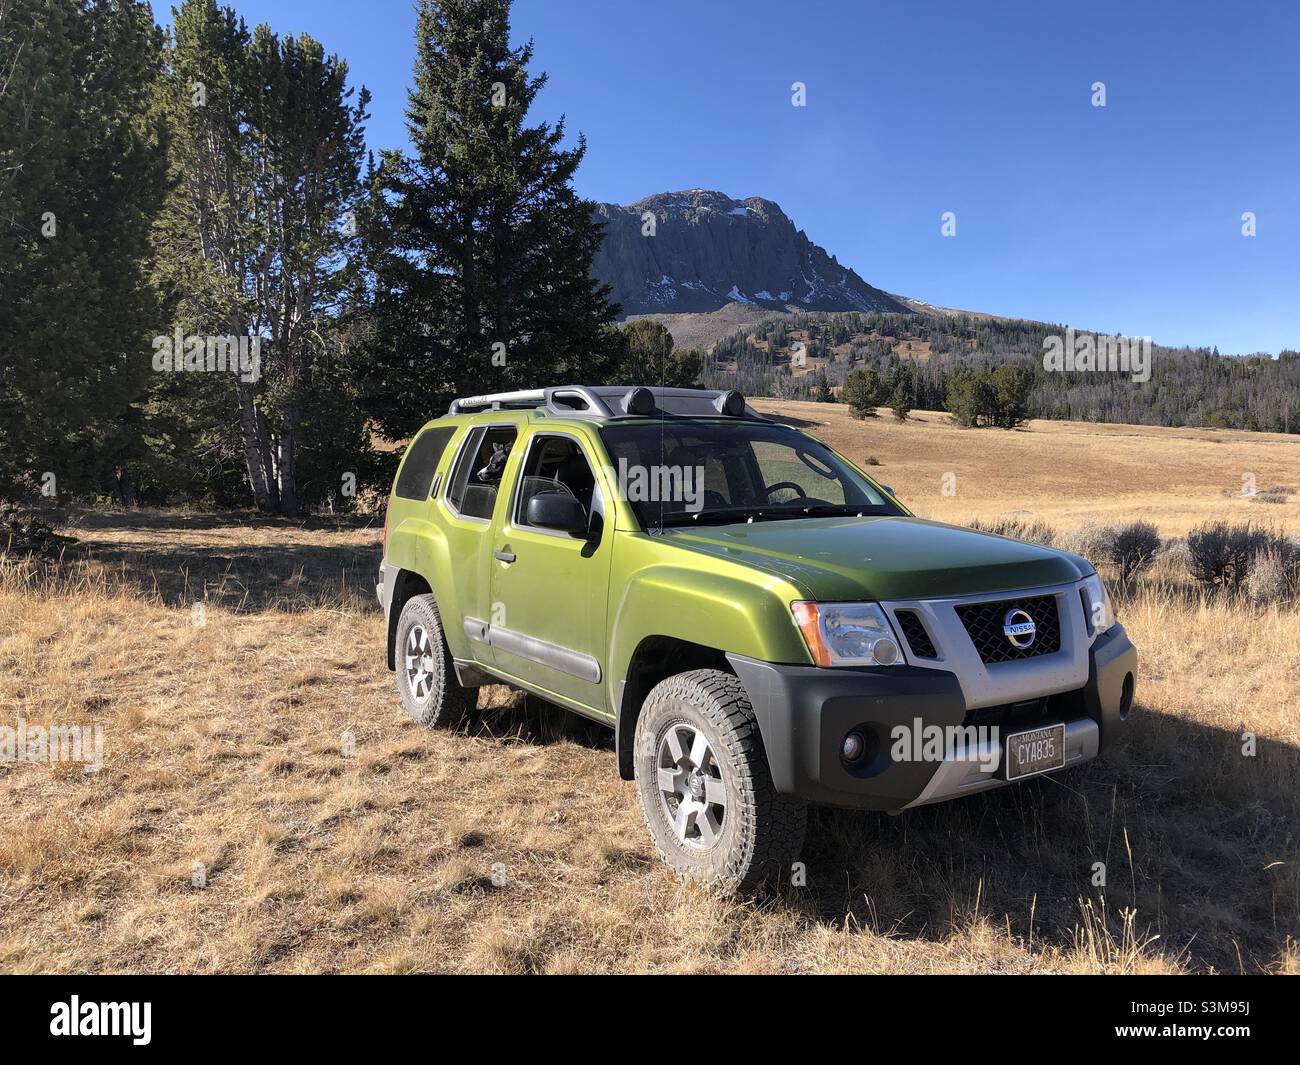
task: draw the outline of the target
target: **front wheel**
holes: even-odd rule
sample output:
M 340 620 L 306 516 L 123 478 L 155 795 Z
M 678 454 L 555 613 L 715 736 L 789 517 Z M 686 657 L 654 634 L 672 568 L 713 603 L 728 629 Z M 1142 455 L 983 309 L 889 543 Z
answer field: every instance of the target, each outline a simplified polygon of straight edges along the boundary
M 634 769 L 639 800 L 648 828 L 659 852 L 680 874 L 710 883 L 726 891 L 746 892 L 783 873 L 799 855 L 806 824 L 806 806 L 801 800 L 778 794 L 773 787 L 754 712 L 742 684 L 734 675 L 707 669 L 680 674 L 660 682 L 648 695 L 636 725 Z

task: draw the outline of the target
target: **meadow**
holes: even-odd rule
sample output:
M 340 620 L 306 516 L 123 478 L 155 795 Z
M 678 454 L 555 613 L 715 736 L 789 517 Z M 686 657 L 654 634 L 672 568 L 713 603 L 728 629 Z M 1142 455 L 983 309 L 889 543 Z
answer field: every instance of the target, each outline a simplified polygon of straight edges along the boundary
M 751 900 L 727 900 L 678 881 L 654 856 L 630 784 L 617 779 L 610 733 L 518 693 L 484 688 L 478 713 L 460 733 L 424 731 L 403 717 L 383 655 L 383 620 L 373 595 L 383 516 L 284 520 L 232 513 L 85 510 L 64 514 L 70 543 L 57 560 L 0 559 L 0 722 L 103 726 L 104 767 L 0 762 L 0 972 L 624 972 L 1300 972 L 1300 627 L 1294 601 L 1262 605 L 1195 585 L 1176 549 L 1165 552 L 1119 598 L 1119 614 L 1142 656 L 1136 708 L 1122 746 L 1102 763 L 902 816 L 815 810 L 804 853 L 808 880 Z M 759 403 L 859 461 L 922 516 L 947 521 L 1038 520 L 1065 534 L 1088 522 L 1152 521 L 1172 544 L 1206 521 L 1260 522 L 1292 535 L 1300 531 L 1300 499 L 1265 505 L 1240 494 L 1246 474 L 1262 488 L 1300 483 L 1300 438 L 1238 432 L 1033 421 L 1023 431 L 959 430 L 937 412 L 855 421 L 841 405 Z

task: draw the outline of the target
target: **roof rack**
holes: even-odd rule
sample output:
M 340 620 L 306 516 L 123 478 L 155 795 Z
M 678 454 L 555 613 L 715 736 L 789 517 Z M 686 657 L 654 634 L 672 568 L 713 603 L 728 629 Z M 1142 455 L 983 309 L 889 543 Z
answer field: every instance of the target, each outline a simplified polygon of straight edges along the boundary
M 690 418 L 731 417 L 755 421 L 770 421 L 750 407 L 743 396 L 737 391 L 643 386 L 603 386 L 566 385 L 539 389 L 487 394 L 456 399 L 450 404 L 449 416 L 485 410 L 525 409 L 543 407 L 550 416 L 603 420 L 642 417 Z
M 454 415 L 485 409 L 501 410 L 509 407 L 524 408 L 538 406 L 545 401 L 544 390 L 538 389 L 489 394 L 458 398 L 451 403 L 448 413 Z

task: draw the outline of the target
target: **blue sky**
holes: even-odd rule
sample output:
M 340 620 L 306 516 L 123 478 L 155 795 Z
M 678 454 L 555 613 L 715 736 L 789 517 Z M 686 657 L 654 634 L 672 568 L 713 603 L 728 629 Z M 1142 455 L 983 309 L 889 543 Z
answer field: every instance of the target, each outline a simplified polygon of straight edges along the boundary
M 876 286 L 939 304 L 1155 338 L 1159 343 L 1216 345 L 1225 353 L 1300 347 L 1300 5 L 1290 2 L 1047 3 L 885 2 L 738 2 L 516 0 L 514 35 L 536 41 L 535 68 L 551 75 L 532 116 L 551 119 L 565 113 L 570 133 L 585 132 L 590 150 L 576 180 L 581 195 L 626 203 L 656 192 L 699 187 L 774 199 L 808 235 Z M 368 140 L 376 148 L 406 144 L 402 113 L 413 56 L 414 0 L 232 0 L 250 24 L 264 21 L 280 32 L 308 31 L 348 60 L 354 78 L 374 94 Z M 791 106 L 791 84 L 807 85 L 807 107 Z M 941 214 L 957 216 L 957 236 L 940 236 Z M 1258 236 L 1243 238 L 1241 215 L 1255 212 Z M 1091 106 L 1092 85 L 1106 85 L 1107 107 Z

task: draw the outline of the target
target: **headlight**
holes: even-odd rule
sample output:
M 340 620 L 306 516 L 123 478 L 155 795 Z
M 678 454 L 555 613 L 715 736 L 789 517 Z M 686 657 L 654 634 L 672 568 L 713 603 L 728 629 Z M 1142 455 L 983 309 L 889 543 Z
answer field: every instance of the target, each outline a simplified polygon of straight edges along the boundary
M 824 603 L 797 601 L 791 604 L 792 612 L 814 660 L 819 666 L 892 665 L 900 660 L 898 644 L 883 610 L 876 603 Z
M 1084 595 L 1084 607 L 1087 612 L 1089 631 L 1098 634 L 1106 632 L 1116 621 L 1109 596 L 1100 577 L 1095 572 L 1081 582 Z

